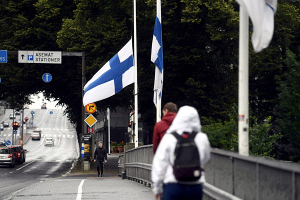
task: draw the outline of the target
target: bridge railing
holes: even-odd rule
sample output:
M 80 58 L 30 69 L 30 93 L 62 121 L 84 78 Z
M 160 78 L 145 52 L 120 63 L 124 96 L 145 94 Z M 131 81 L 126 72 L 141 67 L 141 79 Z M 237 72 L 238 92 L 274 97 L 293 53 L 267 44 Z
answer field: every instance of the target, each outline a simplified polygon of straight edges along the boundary
M 212 149 L 211 160 L 205 167 L 205 175 L 207 183 L 204 184 L 204 199 L 238 199 L 237 197 L 244 199 L 267 200 L 281 200 L 285 199 L 296 200 L 300 200 L 300 164 L 296 163 L 289 163 L 281 161 L 266 159 L 261 157 L 249 156 L 242 156 L 237 153 L 218 149 Z M 151 176 L 151 169 L 153 156 L 152 149 L 152 145 L 146 145 L 126 151 L 125 154 L 125 160 L 123 155 L 119 157 L 120 176 L 124 171 L 123 176 L 129 179 L 134 180 L 143 184 L 150 186 L 152 185 Z
M 153 158 L 153 154 L 152 145 L 143 146 L 125 151 L 124 155 L 119 155 L 119 176 L 141 183 L 150 187 L 152 186 L 151 175 L 152 162 Z M 217 199 L 228 200 L 240 200 L 240 199 L 207 183 L 203 184 L 204 191 L 203 200 L 210 200 Z

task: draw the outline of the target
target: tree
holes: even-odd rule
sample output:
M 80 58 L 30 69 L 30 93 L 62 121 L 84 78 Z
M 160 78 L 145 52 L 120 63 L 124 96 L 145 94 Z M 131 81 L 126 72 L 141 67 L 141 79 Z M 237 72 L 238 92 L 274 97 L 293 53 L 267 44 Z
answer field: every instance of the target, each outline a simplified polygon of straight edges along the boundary
M 296 161 L 300 161 L 300 104 L 299 100 L 300 94 L 300 63 L 297 59 L 296 55 L 287 48 L 285 62 L 288 67 L 288 71 L 284 73 L 283 77 L 277 76 L 276 79 L 279 85 L 277 89 L 279 92 L 278 96 L 279 102 L 277 109 L 278 117 L 276 121 L 283 136 L 278 143 L 277 147 L 280 152 L 279 157 L 283 159 Z

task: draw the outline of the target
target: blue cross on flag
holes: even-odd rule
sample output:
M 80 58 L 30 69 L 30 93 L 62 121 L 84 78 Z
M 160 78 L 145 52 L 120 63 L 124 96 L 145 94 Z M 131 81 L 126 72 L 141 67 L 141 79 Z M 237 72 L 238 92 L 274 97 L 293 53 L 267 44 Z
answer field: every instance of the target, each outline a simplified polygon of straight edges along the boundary
M 161 98 L 162 93 L 163 81 L 163 50 L 162 45 L 163 47 L 162 40 L 162 34 L 161 15 L 161 0 L 157 0 L 157 16 L 156 18 L 152 45 L 151 60 L 155 65 L 155 72 L 154 91 L 154 104 L 157 105 L 157 95 L 155 94 L 159 94 L 159 98 Z
M 83 102 L 84 106 L 90 103 L 96 102 L 107 98 L 112 96 L 117 93 L 130 84 L 134 82 L 134 70 L 133 59 L 132 42 L 131 38 L 130 41 L 114 56 L 100 69 L 84 87 L 84 93 Z

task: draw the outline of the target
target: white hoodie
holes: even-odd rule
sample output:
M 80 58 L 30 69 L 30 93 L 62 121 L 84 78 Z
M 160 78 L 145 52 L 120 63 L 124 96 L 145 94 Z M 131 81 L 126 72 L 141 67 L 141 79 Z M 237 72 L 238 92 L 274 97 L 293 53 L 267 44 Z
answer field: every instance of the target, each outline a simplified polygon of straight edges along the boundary
M 152 180 L 154 184 L 153 192 L 156 194 L 160 194 L 163 193 L 163 184 L 172 183 L 176 183 L 178 182 L 174 176 L 172 167 L 174 162 L 174 152 L 177 140 L 171 133 L 176 131 L 180 136 L 184 132 L 188 132 L 190 133 L 194 131 L 199 133 L 195 138 L 195 142 L 198 148 L 201 161 L 201 168 L 210 160 L 210 144 L 206 134 L 201 132 L 201 128 L 199 116 L 197 111 L 195 108 L 188 106 L 182 106 L 179 110 L 177 115 L 173 121 L 172 124 L 162 139 L 155 154 L 153 161 L 152 168 Z M 203 171 L 201 177 L 196 183 L 201 183 L 205 182 L 205 175 Z

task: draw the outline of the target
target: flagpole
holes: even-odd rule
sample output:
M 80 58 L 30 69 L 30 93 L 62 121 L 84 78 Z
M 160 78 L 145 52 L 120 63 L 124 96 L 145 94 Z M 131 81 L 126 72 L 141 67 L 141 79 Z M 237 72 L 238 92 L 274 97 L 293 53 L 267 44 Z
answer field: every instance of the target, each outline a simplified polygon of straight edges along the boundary
M 248 64 L 249 56 L 249 17 L 246 11 L 240 5 L 240 10 L 239 41 L 239 84 L 238 115 L 239 113 L 238 120 L 238 130 L 239 154 L 241 155 L 248 156 L 249 154 L 249 108 L 248 104 L 249 98 L 249 68 Z
M 157 100 L 156 109 L 156 122 L 162 121 L 161 120 L 161 98 L 159 98 L 158 90 L 156 90 L 156 102 Z
M 136 0 L 134 0 L 134 62 L 135 78 L 134 87 L 135 93 L 134 91 L 135 103 L 135 125 L 134 123 L 135 129 L 135 135 L 134 139 L 135 144 L 135 148 L 138 147 L 138 92 L 137 75 L 137 36 L 136 19 Z

